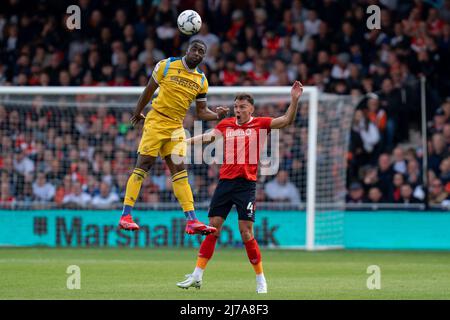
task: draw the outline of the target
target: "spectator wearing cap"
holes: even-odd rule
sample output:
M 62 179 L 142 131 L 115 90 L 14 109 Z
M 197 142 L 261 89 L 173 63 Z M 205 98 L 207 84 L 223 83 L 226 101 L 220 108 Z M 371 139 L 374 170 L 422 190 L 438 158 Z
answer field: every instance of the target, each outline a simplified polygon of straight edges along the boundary
M 431 135 L 438 133 L 442 133 L 445 125 L 446 123 L 446 115 L 443 109 L 442 108 L 438 108 L 435 113 L 433 119 L 432 125 L 430 126 L 429 131 Z
M 354 182 L 350 184 L 349 191 L 346 197 L 346 202 L 349 203 L 363 203 L 365 200 L 365 195 L 363 187 L 361 183 L 357 182 Z

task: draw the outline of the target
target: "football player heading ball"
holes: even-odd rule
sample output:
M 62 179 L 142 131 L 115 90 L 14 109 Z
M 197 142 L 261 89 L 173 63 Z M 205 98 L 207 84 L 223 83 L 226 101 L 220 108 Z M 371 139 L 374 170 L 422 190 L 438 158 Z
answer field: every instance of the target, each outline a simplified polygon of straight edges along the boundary
M 196 110 L 198 118 L 202 120 L 217 120 L 225 117 L 229 108 L 218 107 L 215 112 L 208 109 L 206 103 L 207 99 L 208 83 L 205 75 L 198 67 L 205 57 L 207 46 L 202 40 L 192 40 L 184 57 L 173 57 L 159 61 L 155 67 L 147 85 L 140 97 L 131 119 L 132 126 L 136 126 L 139 122 L 144 121 L 143 131 L 138 150 L 138 158 L 134 169 L 127 183 L 123 209 L 119 227 L 126 230 L 138 230 L 139 226 L 132 219 L 131 211 L 138 197 L 142 183 L 155 162 L 158 156 L 164 159 L 172 175 L 173 191 L 181 206 L 187 219 L 186 234 L 208 234 L 217 230 L 215 228 L 204 224 L 197 220 L 194 209 L 194 202 L 192 193 L 188 180 L 188 174 L 184 163 L 179 164 L 172 162 L 172 155 L 186 157 L 185 132 L 183 126 L 183 121 L 192 101 L 196 100 Z M 152 108 L 146 116 L 141 112 L 150 101 L 158 86 L 160 89 L 158 95 L 152 102 Z

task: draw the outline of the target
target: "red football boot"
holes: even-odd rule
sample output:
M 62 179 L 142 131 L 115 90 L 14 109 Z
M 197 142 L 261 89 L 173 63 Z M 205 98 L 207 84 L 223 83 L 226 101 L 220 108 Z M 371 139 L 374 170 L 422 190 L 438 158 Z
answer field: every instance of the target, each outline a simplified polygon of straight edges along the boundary
M 132 231 L 139 230 L 139 226 L 133 221 L 131 214 L 124 216 L 122 216 L 119 222 L 119 229 L 130 230 Z
M 217 230 L 216 228 L 205 224 L 197 220 L 188 220 L 186 224 L 185 232 L 188 234 L 198 234 L 207 235 L 216 232 Z

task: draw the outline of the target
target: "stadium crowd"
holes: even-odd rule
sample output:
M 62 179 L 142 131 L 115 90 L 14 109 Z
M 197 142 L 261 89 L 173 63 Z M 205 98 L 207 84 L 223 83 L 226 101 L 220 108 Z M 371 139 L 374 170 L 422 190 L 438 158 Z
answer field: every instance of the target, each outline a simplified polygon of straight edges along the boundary
M 296 79 L 308 86 L 318 86 L 320 91 L 363 98 L 353 117 L 348 158 L 348 203 L 418 203 L 426 201 L 426 195 L 432 204 L 447 203 L 450 193 L 450 99 L 450 1 L 391 0 L 371 1 L 332 0 L 300 1 L 266 0 L 232 1 L 228 0 L 136 1 L 78 0 L 81 11 L 81 29 L 70 31 L 65 26 L 66 10 L 72 1 L 35 1 L 7 0 L 0 10 L 0 85 L 32 86 L 144 86 L 156 63 L 165 57 L 182 55 L 189 39 L 176 31 L 176 17 L 182 10 L 190 8 L 200 13 L 204 22 L 200 33 L 191 38 L 201 38 L 209 47 L 203 67 L 210 86 L 269 85 L 289 85 Z M 59 110 L 36 99 L 31 110 L 0 103 L 0 168 L 1 174 L 0 203 L 5 207 L 17 201 L 72 207 L 90 206 L 98 209 L 122 201 L 128 175 L 134 164 L 140 133 L 129 125 L 130 111 L 102 106 L 96 110 Z M 299 116 L 295 125 L 283 133 L 281 169 L 277 175 L 265 181 L 258 193 L 258 200 L 297 203 L 304 200 L 306 175 L 302 147 L 297 141 L 304 141 L 304 117 Z M 410 129 L 419 129 L 420 113 L 419 78 L 422 74 L 427 77 L 427 111 L 429 119 L 429 188 L 425 190 L 422 177 L 422 149 L 401 147 L 410 140 Z M 143 187 L 141 203 L 174 202 L 166 166 L 158 162 Z M 217 181 L 218 166 L 193 165 L 190 180 L 197 202 L 208 202 Z M 381 6 L 381 29 L 368 30 L 366 8 L 372 4 Z M 277 116 L 286 110 L 284 103 L 258 107 L 258 115 Z M 190 128 L 196 114 L 188 114 L 185 127 Z

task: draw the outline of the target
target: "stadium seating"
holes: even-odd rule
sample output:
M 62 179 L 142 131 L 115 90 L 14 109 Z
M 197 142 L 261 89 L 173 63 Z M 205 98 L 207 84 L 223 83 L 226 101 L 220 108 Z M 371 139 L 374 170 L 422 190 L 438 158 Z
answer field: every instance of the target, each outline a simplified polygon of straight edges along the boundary
M 379 1 L 382 8 L 382 29 L 367 30 L 365 8 L 369 1 L 187 1 L 181 1 L 178 7 L 168 0 L 157 1 L 81 1 L 82 27 L 68 37 L 62 35 L 64 9 L 51 14 L 44 11 L 44 2 L 6 1 L 0 14 L 0 85 L 39 86 L 144 86 L 153 67 L 161 58 L 182 55 L 189 39 L 177 33 L 174 23 L 179 12 L 194 5 L 204 20 L 201 32 L 193 37 L 203 39 L 210 47 L 203 67 L 211 86 L 246 85 L 289 85 L 296 79 L 309 86 L 318 86 L 321 91 L 360 97 L 367 95 L 354 114 L 348 162 L 348 203 L 424 203 L 428 191 L 430 204 L 446 204 L 450 198 L 450 0 L 445 0 L 439 8 L 436 1 Z M 120 204 L 129 172 L 135 160 L 135 146 L 140 134 L 128 125 L 129 113 L 123 110 L 102 108 L 97 111 L 60 112 L 54 107 L 43 108 L 40 112 L 30 114 L 17 107 L 2 105 L 0 100 L 0 169 L 1 173 L 0 206 L 7 208 L 16 200 L 36 205 L 49 204 L 62 207 L 75 205 L 74 196 L 92 200 L 92 207 Z M 302 120 L 299 116 L 294 128 L 283 133 L 284 149 L 281 167 L 288 176 L 271 182 L 286 181 L 298 194 L 293 199 L 305 199 L 301 165 L 294 160 L 301 158 L 301 150 L 288 142 L 301 139 Z M 419 78 L 422 74 L 427 76 L 427 113 L 429 121 L 429 191 L 423 188 L 420 142 L 415 138 L 420 128 Z M 145 203 L 174 202 L 164 172 L 167 168 L 159 162 L 140 196 Z M 207 202 L 217 178 L 215 167 L 194 166 L 190 180 L 198 202 Z M 261 104 L 257 110 L 258 115 L 277 116 L 284 112 L 285 105 Z M 270 186 L 258 189 L 258 201 L 277 201 L 265 192 Z M 195 117 L 193 113 L 185 122 L 189 130 Z M 71 1 L 59 1 L 58 6 L 65 8 Z M 61 19 L 54 18 L 59 11 Z

